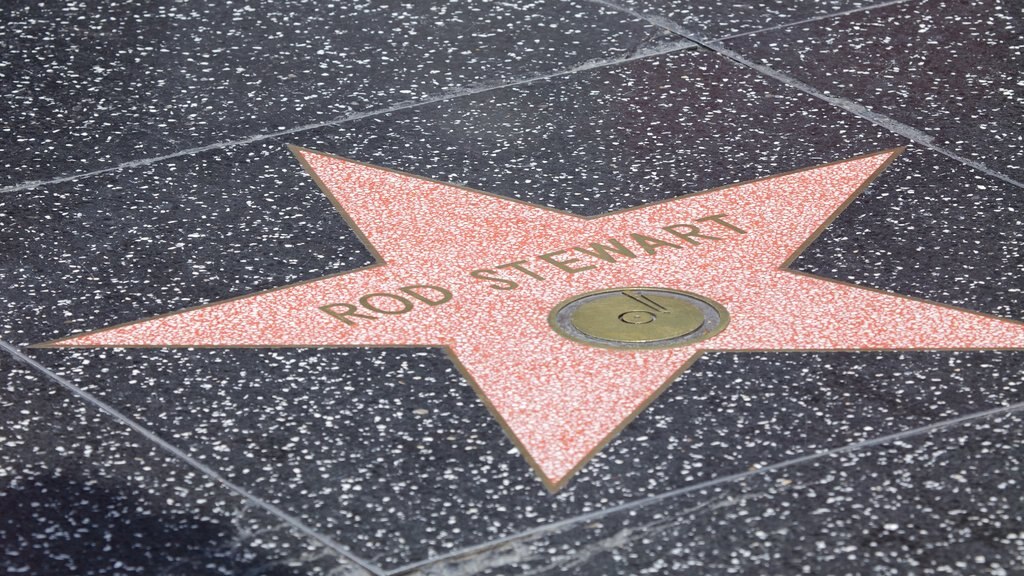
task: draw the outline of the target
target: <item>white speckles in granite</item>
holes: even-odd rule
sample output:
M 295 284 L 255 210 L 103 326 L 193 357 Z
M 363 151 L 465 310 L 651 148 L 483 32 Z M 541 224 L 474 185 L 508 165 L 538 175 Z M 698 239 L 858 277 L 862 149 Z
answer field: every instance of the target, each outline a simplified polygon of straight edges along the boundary
M 1018 1 L 988 0 L 971 3 L 939 0 L 914 0 L 887 7 L 738 38 L 725 44 L 731 49 L 781 70 L 834 96 L 849 99 L 909 125 L 932 137 L 936 143 L 1022 181 L 1024 174 L 1024 83 L 1019 80 L 1024 66 L 1024 46 L 1019 41 L 1024 33 L 1024 14 Z
M 338 119 L 349 113 L 377 109 L 475 85 L 507 82 L 527 76 L 563 70 L 597 58 L 627 56 L 645 47 L 679 39 L 657 27 L 609 8 L 575 0 L 545 0 L 523 4 L 496 1 L 406 2 L 297 1 L 278 6 L 261 2 L 212 3 L 192 0 L 142 8 L 131 2 L 63 2 L 49 0 L 5 6 L 0 18 L 4 49 L 0 59 L 0 85 L 5 86 L 0 111 L 6 125 L 0 131 L 0 187 L 83 172 L 221 142 Z
M 886 0 L 763 0 L 759 2 L 749 2 L 742 0 L 689 0 L 685 2 L 677 0 L 599 0 L 604 4 L 621 6 L 660 21 L 668 20 L 708 40 L 730 35 L 753 32 L 765 28 L 780 26 L 810 18 L 826 18 L 838 12 L 867 8 Z
M 260 573 L 307 575 L 368 574 L 342 561 L 315 541 L 296 535 L 290 527 L 187 466 L 162 453 L 140 435 L 56 385 L 5 358 L 0 358 L 0 553 L 0 570 L 7 574 L 223 574 Z
M 524 535 L 515 541 L 407 572 L 407 576 L 444 575 L 549 574 L 588 576 L 687 574 L 787 574 L 972 575 L 1013 576 L 1024 571 L 1024 503 L 1021 474 L 1022 415 L 1018 413 L 983 418 L 962 425 L 828 457 L 700 490 L 581 523 L 562 531 Z

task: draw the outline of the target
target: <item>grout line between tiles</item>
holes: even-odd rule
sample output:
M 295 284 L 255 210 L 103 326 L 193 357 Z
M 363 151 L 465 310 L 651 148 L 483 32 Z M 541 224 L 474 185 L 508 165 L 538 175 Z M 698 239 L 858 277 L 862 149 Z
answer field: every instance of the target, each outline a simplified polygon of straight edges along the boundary
M 715 478 L 652 496 L 631 501 L 543 525 L 462 549 L 449 552 L 423 561 L 412 563 L 386 571 L 386 576 L 399 576 L 410 574 L 412 570 L 429 566 L 439 562 L 465 556 L 495 548 L 504 544 L 526 539 L 547 533 L 556 532 L 565 527 L 603 518 L 618 513 L 642 508 L 659 502 L 720 485 L 732 483 L 756 476 L 811 462 L 831 456 L 844 454 L 938 431 L 953 428 L 965 423 L 1017 412 L 1024 412 L 1024 401 L 1012 404 L 967 414 L 934 423 L 849 444 L 834 449 L 824 450 L 763 466 L 755 470 L 741 472 Z
M 166 452 L 252 503 L 253 505 L 263 509 L 297 531 L 315 540 L 357 566 L 377 576 L 382 576 L 387 573 L 381 568 L 354 554 L 337 541 L 306 526 L 301 520 L 278 507 L 256 496 L 244 488 L 226 478 L 212 468 L 171 444 L 101 399 L 77 386 L 27 355 L 17 347 L 0 339 L 0 349 L 10 354 L 15 360 L 39 373 L 47 379 L 64 388 L 87 403 L 106 413 L 122 424 L 135 431 Z
M 916 128 L 874 111 L 859 103 L 848 99 L 830 96 L 824 92 L 785 73 L 776 70 L 767 65 L 754 62 L 721 44 L 721 39 L 704 39 L 698 34 L 684 28 L 667 18 L 656 15 L 645 14 L 623 6 L 609 0 L 587 0 L 593 3 L 609 8 L 615 8 L 633 17 L 643 19 L 650 23 L 683 37 L 697 45 L 742 66 L 750 69 L 790 87 L 864 119 L 885 129 L 902 136 L 913 142 L 999 180 L 1020 188 L 1024 188 L 1024 183 L 987 166 L 983 163 L 966 157 L 934 142 L 934 137 Z M 840 16 L 848 12 L 831 15 Z M 872 7 L 880 7 L 885 5 L 879 4 Z
M 760 33 L 778 30 L 824 20 L 831 19 L 848 15 L 901 4 L 916 0 L 890 0 L 888 1 L 834 12 L 806 18 L 795 21 L 768 27 L 756 29 L 715 38 L 711 41 L 719 42 Z
M 465 87 L 454 88 L 426 98 L 399 102 L 382 108 L 350 113 L 332 120 L 305 124 L 282 130 L 264 133 L 242 138 L 226 140 L 152 157 L 129 161 L 105 168 L 47 179 L 27 181 L 0 189 L 0 193 L 18 192 L 43 186 L 85 179 L 122 170 L 155 164 L 163 161 L 209 151 L 256 143 L 301 132 L 343 124 L 427 105 L 436 104 L 464 97 L 473 96 L 493 91 L 561 77 L 600 68 L 608 67 L 678 51 L 696 48 L 697 44 L 689 40 L 678 40 L 656 48 L 641 49 L 623 57 L 590 60 L 581 64 L 552 72 L 531 75 L 510 82 L 494 83 L 482 83 Z

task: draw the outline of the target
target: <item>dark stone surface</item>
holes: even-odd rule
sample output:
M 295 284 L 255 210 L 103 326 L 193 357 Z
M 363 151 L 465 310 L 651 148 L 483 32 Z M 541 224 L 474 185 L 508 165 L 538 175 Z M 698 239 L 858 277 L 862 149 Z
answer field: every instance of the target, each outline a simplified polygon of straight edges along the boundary
M 281 521 L 155 447 L 149 440 L 55 384 L 5 357 L 0 355 L 0 570 L 5 574 L 63 575 L 70 574 L 112 575 L 135 574 L 195 575 L 206 574 L 318 575 L 369 574 L 344 562 L 310 538 L 299 535 Z
M 592 576 L 628 574 L 733 575 L 789 574 L 976 575 L 1008 576 L 1024 573 L 1024 496 L 1020 445 L 1024 440 L 1024 419 L 1019 411 L 829 457 L 713 486 L 580 523 L 552 534 L 540 532 L 467 556 L 405 572 L 405 576 L 527 574 Z
M 1024 85 L 1019 78 L 1024 66 L 1024 12 L 1019 1 L 985 0 L 978 2 L 931 0 L 914 0 L 900 4 L 739 38 L 726 43 L 727 47 L 814 86 L 832 96 L 849 99 L 913 127 L 933 138 L 933 142 L 1024 182 Z
M 703 358 L 556 496 L 549 496 L 453 367 L 435 350 L 131 350 L 32 350 L 33 357 L 118 407 L 233 480 L 389 569 L 571 517 L 829 448 L 1023 400 L 1023 353 L 716 354 Z M 283 146 L 288 142 L 584 214 L 594 214 L 904 144 L 903 139 L 707 53 L 690 51 L 498 90 L 289 136 L 0 196 L 0 241 L 13 249 L 0 256 L 6 298 L 0 308 L 0 333 L 5 340 L 27 344 L 368 264 L 371 258 Z M 800 270 L 1020 319 L 1020 243 L 1012 228 L 1024 198 L 1011 186 L 913 146 L 793 265 Z
M 839 12 L 873 6 L 885 0 L 770 0 L 759 2 L 750 2 L 742 0 L 728 0 L 720 2 L 713 0 L 684 1 L 680 0 L 609 0 L 600 3 L 625 8 L 652 18 L 656 21 L 669 21 L 706 40 L 710 40 L 772 27 L 783 26 L 806 19 L 826 17 Z
M 497 425 L 440 353 L 405 351 L 103 351 L 47 352 L 44 359 L 63 373 L 130 411 L 131 416 L 168 437 L 231 479 L 389 568 L 578 514 L 757 467 L 816 450 L 830 448 L 1024 398 L 1019 381 L 1023 354 L 978 353 L 716 355 L 701 361 L 595 459 L 561 494 L 549 497 Z M 97 384 L 104 373 L 120 382 L 116 390 Z
M 597 58 L 623 57 L 642 49 L 677 40 L 665 31 L 611 9 L 582 1 L 542 0 L 523 5 L 507 2 L 326 2 L 303 0 L 280 3 L 252 0 L 230 3 L 189 0 L 139 8 L 135 2 L 90 0 L 76 3 L 49 0 L 5 2 L 0 21 L 0 83 L 5 87 L 0 109 L 5 126 L 0 132 L 0 187 L 100 169 L 125 162 L 332 120 L 353 112 L 380 108 L 478 84 L 488 84 L 566 69 Z

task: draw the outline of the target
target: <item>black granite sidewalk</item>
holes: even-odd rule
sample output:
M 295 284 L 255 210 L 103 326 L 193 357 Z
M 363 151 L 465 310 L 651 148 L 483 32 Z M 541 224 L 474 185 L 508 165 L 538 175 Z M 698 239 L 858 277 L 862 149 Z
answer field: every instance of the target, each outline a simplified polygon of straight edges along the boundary
M 0 574 L 306 575 L 633 574 L 1024 574 L 1024 350 L 717 353 L 705 355 L 556 494 L 548 493 L 445 353 L 429 348 L 124 349 L 34 349 L 32 344 L 370 265 L 374 257 L 287 150 L 288 143 L 587 216 L 900 146 L 908 148 L 790 267 L 798 271 L 1024 322 L 1024 5 L 1015 0 L 775 1 L 763 3 L 650 0 L 366 2 L 70 2 L 13 0 L 0 9 L 0 175 Z

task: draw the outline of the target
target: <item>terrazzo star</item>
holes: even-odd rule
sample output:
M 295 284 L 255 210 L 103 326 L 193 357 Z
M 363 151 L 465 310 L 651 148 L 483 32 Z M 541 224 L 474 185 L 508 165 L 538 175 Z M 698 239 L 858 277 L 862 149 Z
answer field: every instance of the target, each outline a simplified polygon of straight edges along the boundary
M 787 266 L 901 151 L 890 150 L 590 218 L 363 164 L 307 149 L 292 150 L 378 260 L 374 266 L 42 344 L 49 347 L 443 347 L 551 491 L 561 488 L 577 470 L 705 351 L 794 351 L 1024 348 L 1024 324 L 1000 318 L 787 270 Z M 518 284 L 514 290 L 498 290 L 468 272 L 520 261 L 523 254 L 549 254 L 553 246 L 586 246 L 724 213 L 733 233 L 683 249 L 658 250 L 656 255 Z M 320 309 L 335 302 L 354 302 L 373 293 L 405 294 L 423 304 L 416 314 L 382 314 L 372 322 L 345 323 Z

